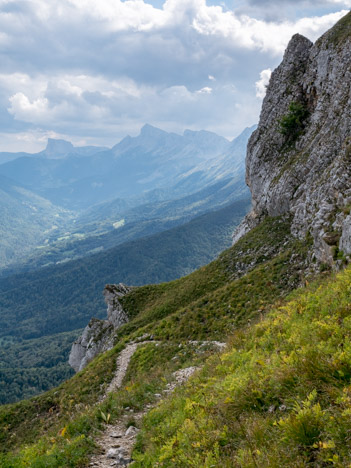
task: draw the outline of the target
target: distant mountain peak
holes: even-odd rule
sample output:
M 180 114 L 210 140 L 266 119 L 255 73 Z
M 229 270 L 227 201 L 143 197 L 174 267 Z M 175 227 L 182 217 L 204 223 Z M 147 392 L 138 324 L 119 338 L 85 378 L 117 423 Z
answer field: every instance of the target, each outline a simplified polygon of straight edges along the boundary
M 49 138 L 47 144 L 46 148 L 44 151 L 45 155 L 50 156 L 61 156 L 73 151 L 74 147 L 72 143 L 68 141 L 61 139 L 55 139 Z
M 185 136 L 183 137 L 192 138 L 196 138 L 200 136 L 212 136 L 218 138 L 223 138 L 213 132 L 205 130 L 195 130 L 185 129 L 183 135 Z
M 198 145 L 204 146 L 211 145 L 226 145 L 230 142 L 226 138 L 215 133 L 210 131 L 204 130 L 194 130 L 186 129 L 183 134 L 183 137 L 187 140 Z
M 46 149 L 38 154 L 45 157 L 49 159 L 63 159 L 72 155 L 73 154 L 76 156 L 90 156 L 99 152 L 109 150 L 109 147 L 95 146 L 81 146 L 75 147 L 71 142 L 61 139 L 55 139 L 49 138 L 47 144 Z
M 232 140 L 231 144 L 235 144 L 237 142 L 241 139 L 246 141 L 257 128 L 258 126 L 259 125 L 255 124 L 253 126 L 247 127 L 237 136 Z
M 145 124 L 141 129 L 140 136 L 161 136 L 166 134 L 167 132 L 164 131 L 160 129 L 149 124 Z

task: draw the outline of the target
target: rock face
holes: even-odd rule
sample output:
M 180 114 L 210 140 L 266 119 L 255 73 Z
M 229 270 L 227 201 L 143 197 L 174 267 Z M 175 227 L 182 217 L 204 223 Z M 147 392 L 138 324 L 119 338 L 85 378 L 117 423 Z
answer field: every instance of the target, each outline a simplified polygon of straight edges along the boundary
M 120 299 L 130 292 L 132 288 L 126 286 L 121 283 L 117 285 L 107 285 L 104 290 L 103 293 L 107 307 L 108 320 L 103 320 L 92 318 L 80 337 L 73 343 L 69 357 L 69 363 L 73 369 L 77 372 L 81 370 L 95 357 L 99 354 L 112 348 L 114 344 L 114 331 L 129 320 L 128 316 L 120 303 Z
M 77 372 L 81 370 L 97 355 L 112 348 L 113 344 L 113 339 L 112 334 L 113 328 L 111 324 L 107 321 L 100 320 L 95 318 L 92 318 L 80 337 L 73 343 L 69 357 L 69 365 Z
M 121 305 L 120 299 L 130 292 L 131 288 L 121 283 L 117 285 L 106 285 L 104 289 L 103 294 L 107 307 L 108 322 L 112 325 L 115 330 L 125 323 L 128 322 L 128 317 Z
M 246 165 L 246 181 L 252 193 L 253 209 L 234 233 L 234 242 L 268 215 L 273 216 L 288 214 L 292 217 L 291 233 L 301 238 L 309 234 L 313 239 L 313 254 L 319 262 L 332 264 L 336 258 L 351 254 L 351 120 L 351 13 L 349 13 L 314 44 L 301 35 L 296 35 L 291 39 L 280 66 L 273 72 L 263 104 L 258 128 L 251 137 L 248 145 Z

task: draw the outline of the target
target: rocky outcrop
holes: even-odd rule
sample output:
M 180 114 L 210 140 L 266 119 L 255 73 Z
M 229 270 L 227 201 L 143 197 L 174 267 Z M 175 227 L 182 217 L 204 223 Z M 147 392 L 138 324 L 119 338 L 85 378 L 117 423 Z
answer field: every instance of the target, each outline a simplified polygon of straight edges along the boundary
M 103 294 L 105 301 L 107 305 L 107 310 L 108 322 L 116 329 L 128 321 L 128 317 L 121 304 L 120 299 L 130 292 L 131 288 L 126 286 L 122 283 L 116 285 L 106 285 L 104 289 Z
M 258 128 L 251 137 L 248 145 L 246 165 L 246 181 L 252 193 L 253 209 L 238 228 L 233 237 L 234 242 L 268 215 L 273 216 L 288 214 L 292 216 L 291 233 L 300 238 L 310 234 L 313 239 L 313 256 L 320 262 L 331 264 L 338 258 L 344 258 L 351 253 L 351 68 L 351 12 L 314 44 L 301 35 L 296 35 L 291 39 L 280 66 L 273 72 L 263 104 Z
M 112 334 L 113 328 L 111 324 L 107 321 L 92 318 L 80 337 L 73 343 L 69 357 L 69 365 L 77 372 L 83 369 L 95 356 L 112 348 L 113 344 L 113 338 Z
M 103 320 L 92 318 L 80 337 L 73 343 L 69 357 L 69 363 L 73 369 L 77 372 L 81 370 L 95 357 L 99 354 L 104 352 L 112 348 L 114 344 L 115 330 L 125 323 L 127 323 L 129 319 L 120 302 L 120 299 L 130 292 L 132 288 L 126 286 L 121 283 L 117 285 L 107 285 L 104 290 L 103 293 L 107 307 L 107 320 Z

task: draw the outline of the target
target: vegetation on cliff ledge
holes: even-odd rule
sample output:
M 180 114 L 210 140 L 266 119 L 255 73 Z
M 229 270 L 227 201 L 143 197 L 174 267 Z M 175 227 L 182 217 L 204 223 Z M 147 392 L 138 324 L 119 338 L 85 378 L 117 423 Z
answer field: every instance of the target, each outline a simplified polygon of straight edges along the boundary
M 305 126 L 305 122 L 309 114 L 308 110 L 305 105 L 299 102 L 290 102 L 289 108 L 287 114 L 283 116 L 279 122 L 279 130 L 281 134 L 285 136 L 287 145 L 292 146 L 296 141 L 303 133 Z

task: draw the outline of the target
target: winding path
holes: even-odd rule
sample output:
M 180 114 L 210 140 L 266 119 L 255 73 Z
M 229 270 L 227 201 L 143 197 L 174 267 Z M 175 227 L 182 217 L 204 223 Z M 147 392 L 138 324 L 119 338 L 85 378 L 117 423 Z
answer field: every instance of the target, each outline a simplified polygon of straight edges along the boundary
M 106 425 L 106 429 L 96 441 L 100 451 L 92 457 L 88 466 L 97 468 L 122 467 L 128 466 L 132 461 L 131 456 L 132 450 L 136 440 L 136 436 L 139 430 L 134 425 L 126 429 L 128 420 L 132 417 L 134 421 L 138 423 L 147 412 L 153 407 L 157 405 L 157 403 L 147 405 L 141 411 L 136 413 L 131 410 L 129 414 L 125 414 L 113 425 Z M 116 362 L 117 366 L 115 375 L 108 387 L 104 396 L 100 401 L 104 400 L 110 392 L 116 391 L 121 386 L 129 365 L 131 359 L 138 347 L 149 343 L 158 344 L 156 341 L 144 341 L 130 344 L 119 354 Z M 174 381 L 168 383 L 165 390 L 161 394 L 157 394 L 158 402 L 164 396 L 174 391 L 177 386 L 185 383 L 199 367 L 188 367 L 190 368 L 180 369 L 173 373 Z M 223 350 L 226 344 L 218 342 L 198 342 L 192 341 L 191 344 L 212 344 Z

